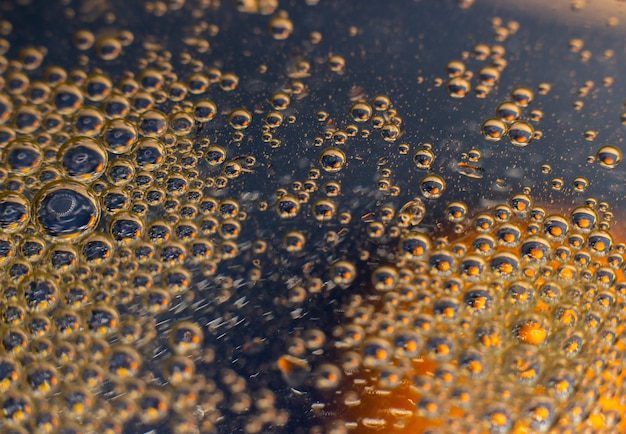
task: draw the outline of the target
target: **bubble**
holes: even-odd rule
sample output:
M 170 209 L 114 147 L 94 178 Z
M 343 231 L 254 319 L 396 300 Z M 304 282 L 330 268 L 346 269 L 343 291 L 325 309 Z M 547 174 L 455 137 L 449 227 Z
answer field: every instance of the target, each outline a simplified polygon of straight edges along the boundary
M 426 170 L 430 170 L 433 162 L 435 158 L 435 156 L 431 149 L 424 147 L 416 150 L 413 156 L 413 160 L 415 164 L 418 169 Z
M 507 122 L 511 122 L 515 121 L 520 118 L 521 113 L 520 106 L 511 102 L 504 102 L 499 104 L 496 110 L 496 114 L 502 121 Z
M 115 154 L 122 154 L 128 152 L 137 138 L 138 134 L 134 124 L 125 119 L 119 118 L 115 118 L 106 122 L 102 130 L 102 139 L 107 150 Z
M 33 406 L 31 400 L 27 395 L 16 390 L 12 390 L 4 394 L 1 407 L 3 418 L 12 424 L 21 424 L 26 422 L 30 417 L 33 411 Z
M 18 139 L 10 142 L 5 148 L 3 154 L 3 158 L 11 172 L 20 175 L 30 175 L 36 172 L 39 168 L 43 160 L 43 155 L 42 151 L 36 143 L 28 139 Z
M 103 173 L 107 164 L 108 158 L 106 151 L 100 142 L 92 138 L 84 136 L 78 136 L 66 141 L 62 147 L 58 150 L 57 161 L 67 175 L 77 180 L 88 183 L 100 177 Z
M 111 161 L 108 166 L 106 170 L 107 177 L 112 184 L 118 186 L 126 185 L 131 182 L 135 174 L 135 167 L 131 161 L 127 159 L 123 158 L 118 158 Z
M 362 349 L 362 363 L 365 368 L 379 368 L 386 365 L 392 356 L 393 354 L 391 346 L 387 340 L 376 338 L 370 338 L 364 342 Z
M 509 126 L 508 133 L 509 138 L 512 144 L 522 147 L 528 145 L 531 140 L 532 140 L 534 131 L 533 127 L 528 123 L 524 121 L 515 121 Z
M 35 198 L 33 212 L 37 223 L 45 234 L 54 239 L 73 239 L 84 236 L 95 229 L 99 221 L 100 211 L 96 198 L 84 185 L 71 181 L 56 181 L 45 186 Z
M 285 12 L 280 12 L 268 20 L 267 29 L 270 35 L 276 40 L 284 40 L 288 38 L 293 31 L 293 23 Z
M 171 349 L 177 354 L 187 354 L 199 348 L 203 340 L 203 333 L 200 327 L 195 323 L 188 321 L 178 321 L 172 328 L 169 335 L 168 341 Z
M 283 240 L 283 246 L 288 252 L 293 253 L 300 252 L 304 247 L 306 243 L 306 237 L 302 232 L 298 231 L 289 231 L 284 235 Z
M 521 107 L 526 107 L 532 102 L 533 98 L 533 94 L 532 90 L 526 87 L 521 86 L 513 89 L 511 92 L 510 96 L 513 102 Z
M 101 264 L 111 259 L 112 254 L 114 250 L 112 243 L 108 238 L 99 234 L 92 234 L 82 243 L 81 253 L 84 260 L 87 264 Z
M 148 170 L 154 170 L 161 166 L 164 161 L 166 150 L 165 152 L 165 147 L 162 141 L 153 137 L 145 137 L 138 139 L 134 146 L 133 155 L 136 164 L 143 169 Z
M 76 48 L 82 51 L 89 50 L 93 45 L 95 41 L 95 37 L 92 32 L 86 29 L 82 29 L 75 32 L 72 38 L 73 43 Z
M 84 99 L 84 97 L 79 87 L 73 84 L 63 83 L 55 87 L 52 96 L 52 102 L 57 112 L 62 115 L 66 115 L 74 113 L 78 108 L 82 106 Z
M 117 59 L 120 54 L 122 50 L 122 44 L 116 37 L 112 36 L 105 36 L 98 39 L 96 43 L 96 53 L 100 59 L 107 61 L 111 61 Z
M 335 54 L 330 54 L 328 57 L 327 61 L 328 67 L 329 67 L 331 71 L 342 74 L 345 68 L 345 59 L 341 55 Z
M 466 96 L 469 92 L 471 88 L 470 82 L 465 78 L 461 76 L 450 78 L 447 82 L 446 87 L 448 92 L 451 97 L 456 98 L 462 98 Z
M 445 69 L 449 77 L 456 77 L 460 76 L 464 73 L 466 68 L 463 62 L 459 60 L 450 60 L 446 65 Z
M 499 81 L 500 77 L 500 71 L 496 67 L 492 66 L 483 66 L 478 72 L 477 78 L 480 83 L 484 85 L 492 87 Z
M 138 130 L 143 136 L 150 137 L 161 137 L 167 130 L 169 123 L 167 116 L 159 110 L 149 109 L 142 113 L 137 121 Z
M 12 233 L 22 231 L 29 221 L 30 205 L 27 199 L 22 195 L 18 193 L 0 193 L 0 231 L 7 233 Z
M 115 215 L 111 221 L 109 230 L 113 239 L 122 244 L 128 244 L 140 239 L 144 231 L 144 227 L 142 219 L 133 213 L 129 212 L 122 212 Z
M 445 189 L 446 185 L 445 181 L 439 175 L 431 174 L 432 175 L 427 175 L 420 180 L 420 190 L 425 198 L 430 199 L 436 199 L 441 197 Z
M 28 310 L 32 312 L 46 312 L 55 307 L 59 299 L 59 290 L 56 284 L 51 280 L 42 276 L 36 276 L 23 281 L 20 287 Z
M 277 199 L 276 204 L 276 210 L 278 214 L 282 218 L 293 218 L 297 216 L 299 212 L 300 208 L 300 204 L 298 200 L 295 196 L 288 195 L 284 195 Z
M 494 141 L 499 141 L 507 133 L 507 129 L 506 125 L 502 120 L 494 118 L 485 120 L 481 127 L 481 131 L 483 135 L 487 140 Z
M 228 118 L 231 127 L 236 130 L 244 130 L 249 126 L 252 121 L 252 115 L 249 111 L 244 108 L 238 108 L 231 111 Z
M 346 155 L 340 148 L 330 147 L 321 152 L 319 159 L 319 162 L 322 168 L 323 169 L 328 172 L 337 172 L 344 168 L 346 164 Z
M 600 148 L 599 148 L 596 154 L 596 161 L 603 167 L 611 169 L 616 167 L 621 161 L 621 151 L 616 147 L 612 145 L 606 145 Z
M 87 312 L 85 318 L 85 324 L 88 330 L 93 332 L 98 336 L 105 336 L 111 334 L 117 329 L 119 322 L 119 313 L 112 307 L 101 305 L 90 308 Z

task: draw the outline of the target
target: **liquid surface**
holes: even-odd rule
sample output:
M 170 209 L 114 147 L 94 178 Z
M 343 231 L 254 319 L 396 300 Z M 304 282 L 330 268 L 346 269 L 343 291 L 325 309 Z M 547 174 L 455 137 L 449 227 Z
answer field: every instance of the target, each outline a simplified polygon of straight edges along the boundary
M 626 177 L 621 156 L 626 130 L 625 40 L 626 4 L 618 1 L 501 1 L 329 2 L 312 0 L 12 1 L 0 6 L 0 429 L 15 432 L 306 433 L 429 432 L 616 432 L 625 429 L 624 354 Z

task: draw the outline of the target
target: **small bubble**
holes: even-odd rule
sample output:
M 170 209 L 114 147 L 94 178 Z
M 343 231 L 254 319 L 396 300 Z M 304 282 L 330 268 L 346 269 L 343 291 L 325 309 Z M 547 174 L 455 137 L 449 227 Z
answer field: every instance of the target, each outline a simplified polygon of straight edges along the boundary
M 230 112 L 228 120 L 231 127 L 237 130 L 242 130 L 247 128 L 250 124 L 252 120 L 252 116 L 250 112 L 244 108 L 239 108 Z
M 514 103 L 521 107 L 526 107 L 532 102 L 533 98 L 533 94 L 532 90 L 526 87 L 521 86 L 514 88 L 511 92 L 510 97 Z
M 286 13 L 282 11 L 269 19 L 268 23 L 267 28 L 270 35 L 276 40 L 284 40 L 288 38 L 293 31 L 293 23 Z
M 470 83 L 465 77 L 460 76 L 451 78 L 447 81 L 446 86 L 448 92 L 451 97 L 456 98 L 464 98 L 471 89 Z
M 520 147 L 526 146 L 532 140 L 534 131 L 533 127 L 528 123 L 524 121 L 516 121 L 509 126 L 508 135 L 511 142 L 513 144 Z
M 446 185 L 445 181 L 439 175 L 431 174 L 432 175 L 427 175 L 420 180 L 420 190 L 425 198 L 430 199 L 436 199 L 442 196 L 445 189 Z
M 320 155 L 319 161 L 322 168 L 323 169 L 328 172 L 337 172 L 344 168 L 346 164 L 346 156 L 344 152 L 340 149 L 335 147 L 329 147 L 324 150 Z

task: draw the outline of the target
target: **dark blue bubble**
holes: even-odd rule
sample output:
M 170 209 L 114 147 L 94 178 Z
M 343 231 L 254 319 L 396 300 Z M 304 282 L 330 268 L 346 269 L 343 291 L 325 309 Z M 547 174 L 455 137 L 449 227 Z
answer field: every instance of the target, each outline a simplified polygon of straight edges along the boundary
M 64 145 L 59 152 L 59 163 L 68 175 L 72 177 L 80 178 L 86 181 L 94 179 L 101 175 L 107 163 L 107 154 L 102 145 L 94 139 L 86 137 L 81 137 L 77 138 L 73 138 Z
M 0 230 L 11 232 L 21 229 L 28 221 L 30 211 L 28 202 L 22 195 L 15 193 L 9 193 L 0 196 Z
M 35 216 L 43 231 L 49 236 L 57 238 L 73 238 L 87 233 L 96 228 L 100 214 L 98 205 L 93 195 L 81 184 L 70 182 L 58 182 L 45 187 L 40 193 L 35 202 Z
M 40 166 L 43 156 L 41 149 L 33 142 L 21 140 L 17 140 L 10 143 L 7 147 L 5 153 L 5 160 L 11 170 L 19 173 L 28 174 L 33 172 Z

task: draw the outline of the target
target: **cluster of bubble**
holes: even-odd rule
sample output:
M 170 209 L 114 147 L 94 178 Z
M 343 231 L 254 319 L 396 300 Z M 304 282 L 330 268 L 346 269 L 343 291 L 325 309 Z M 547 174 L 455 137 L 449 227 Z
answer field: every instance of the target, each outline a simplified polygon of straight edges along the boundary
M 273 389 L 253 386 L 256 375 L 242 360 L 287 343 L 284 355 L 271 354 L 276 368 L 293 394 L 308 386 L 324 403 L 312 407 L 333 434 L 365 428 L 407 431 L 445 425 L 446 430 L 506 432 L 516 428 L 543 431 L 551 427 L 575 430 L 615 427 L 624 408 L 621 375 L 624 344 L 622 321 L 626 288 L 622 282 L 625 245 L 613 243 L 609 206 L 590 200 L 567 215 L 534 207 L 528 191 L 474 217 L 468 231 L 469 207 L 461 201 L 449 202 L 444 214 L 459 239 L 435 238 L 419 226 L 432 201 L 442 198 L 447 183 L 434 169 L 435 148 L 424 142 L 411 155 L 418 173 L 425 171 L 418 184 L 420 194 L 397 208 L 381 202 L 355 224 L 342 187 L 342 176 L 359 152 L 349 145 L 378 131 L 382 146 L 398 142 L 406 125 L 387 94 L 368 98 L 360 87 L 352 88 L 347 123 L 339 128 L 324 108 L 314 114 L 322 129 L 317 137 L 299 136 L 321 150 L 309 164 L 307 178 L 276 189 L 270 201 L 239 188 L 245 175 L 260 168 L 255 153 L 281 148 L 281 132 L 298 121 L 291 103 L 307 95 L 312 63 L 300 56 L 286 67 L 287 85 L 264 96 L 267 105 L 221 109 L 205 94 L 239 89 L 239 75 L 206 65 L 192 54 L 206 54 L 219 27 L 198 20 L 177 60 L 184 67 L 175 71 L 173 53 L 148 43 L 135 71 L 124 71 L 119 79 L 89 64 L 116 61 L 135 40 L 129 30 L 97 36 L 85 29 L 75 33 L 72 43 L 80 53 L 76 69 L 44 65 L 45 47 L 24 47 L 15 59 L 7 60 L 8 43 L 0 37 L 0 267 L 0 323 L 0 424 L 18 432 L 96 431 L 112 433 L 166 426 L 173 432 L 257 432 L 282 429 L 291 418 Z M 478 44 L 459 61 L 448 62 L 446 91 L 455 99 L 467 95 L 473 74 L 465 69 L 465 60 L 492 61 L 477 71 L 476 97 L 484 98 L 493 90 L 507 64 L 503 45 Z M 520 148 L 541 135 L 520 113 L 533 100 L 533 90 L 517 86 L 481 129 L 487 140 L 498 140 L 506 135 Z M 235 1 L 238 11 L 270 15 L 266 31 L 276 42 L 290 38 L 295 25 L 275 0 Z M 326 229 L 321 251 L 325 254 L 349 228 L 357 233 L 362 222 L 366 239 L 356 239 L 359 261 L 330 257 L 316 263 L 310 225 Z M 303 319 L 327 289 L 333 304 L 349 289 L 349 299 L 341 309 L 344 321 L 332 330 L 309 326 Z M 265 278 L 281 283 L 269 312 L 261 302 L 239 318 L 252 293 L 230 300 L 239 287 L 251 288 Z M 373 190 L 395 201 L 407 183 L 393 182 L 387 159 L 380 158 Z M 253 241 L 252 202 L 272 226 L 277 216 L 286 232 Z M 247 326 L 241 360 L 232 356 L 227 330 L 245 322 Z M 481 178 L 480 150 L 471 149 L 458 169 L 466 176 Z M 181 9 L 185 1 L 147 2 L 146 11 L 158 17 Z M 617 148 L 606 145 L 595 156 L 601 165 L 614 168 L 622 158 Z M 498 43 L 517 31 L 518 23 L 492 20 L 494 36 Z M 271 341 L 255 328 L 277 313 L 280 334 Z M 345 73 L 346 58 L 332 53 L 320 61 L 334 74 Z M 212 126 L 228 135 L 229 145 L 213 142 L 201 133 Z M 319 44 L 322 34 L 311 31 L 307 43 Z M 398 155 L 409 155 L 410 145 L 399 142 Z M 537 123 L 544 113 L 535 108 L 528 118 Z M 262 118 L 259 131 L 250 128 L 258 114 Z M 536 91 L 546 94 L 551 86 L 542 82 Z M 258 138 L 269 149 L 249 145 Z M 589 183 L 577 177 L 580 192 Z M 0 34 L 11 25 L 0 22 Z
M 521 429 L 543 432 L 555 427 L 559 432 L 589 432 L 599 428 L 615 430 L 623 412 L 623 326 L 626 306 L 624 276 L 625 244 L 615 244 L 610 231 L 612 216 L 606 205 L 591 199 L 567 213 L 553 213 L 534 205 L 528 194 L 517 194 L 508 202 L 472 217 L 471 229 L 451 242 L 445 238 L 434 239 L 414 228 L 405 230 L 392 254 L 380 259 L 369 274 L 371 291 L 353 295 L 343 308 L 346 322 L 333 332 L 341 359 L 336 365 L 322 364 L 314 374 L 317 388 L 329 391 L 329 407 L 335 409 L 343 426 L 413 432 L 431 427 L 433 432 L 445 431 L 502 433 Z M 341 260 L 332 265 L 329 276 L 338 286 L 350 287 L 358 276 L 356 264 Z M 461 202 L 449 205 L 446 218 L 456 223 L 468 219 L 467 209 Z
M 247 154 L 228 159 L 225 147 L 193 136 L 219 112 L 214 102 L 202 96 L 213 83 L 226 93 L 237 87 L 238 77 L 181 56 L 190 73 L 180 79 L 170 64 L 171 53 L 148 50 L 137 73 L 126 70 L 117 82 L 102 69 L 44 67 L 45 48 L 23 47 L 17 59 L 6 60 L 8 44 L 4 38 L 0 58 L 0 146 L 3 155 L 0 170 L 0 243 L 1 288 L 0 425 L 16 432 L 56 432 L 76 429 L 110 433 L 166 423 L 173 432 L 214 432 L 224 413 L 243 415 L 240 421 L 229 421 L 227 429 L 258 432 L 265 426 L 283 426 L 289 414 L 276 408 L 274 392 L 266 388 L 250 389 L 244 376 L 225 368 L 217 376 L 197 372 L 211 368 L 215 355 L 205 338 L 206 328 L 185 314 L 171 320 L 172 313 L 198 308 L 191 282 L 212 277 L 221 262 L 239 255 L 237 239 L 247 215 L 236 198 L 214 198 L 206 192 L 219 190 L 256 164 L 255 156 Z M 74 35 L 74 47 L 86 53 L 90 50 L 102 61 L 115 60 L 134 37 L 128 30 L 98 39 L 84 29 Z M 250 111 L 237 107 L 226 116 L 235 141 L 252 120 Z M 273 111 L 266 116 L 267 129 L 277 127 L 283 119 L 279 111 L 290 103 L 288 94 L 272 95 Z M 158 327 L 159 314 L 167 326 Z

